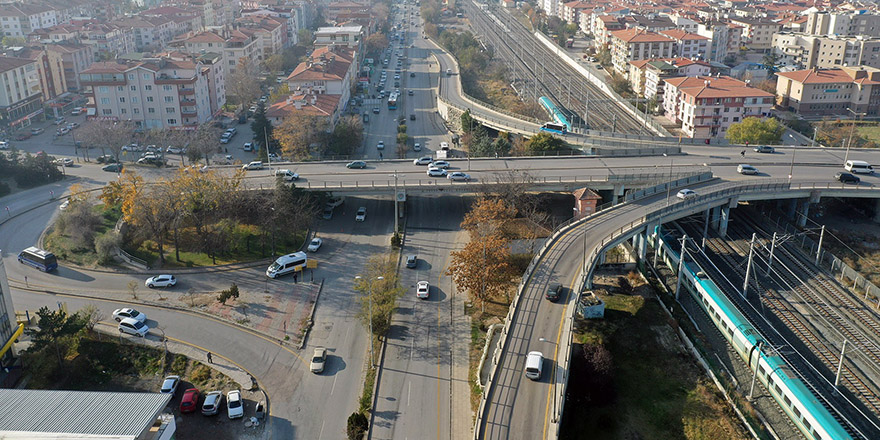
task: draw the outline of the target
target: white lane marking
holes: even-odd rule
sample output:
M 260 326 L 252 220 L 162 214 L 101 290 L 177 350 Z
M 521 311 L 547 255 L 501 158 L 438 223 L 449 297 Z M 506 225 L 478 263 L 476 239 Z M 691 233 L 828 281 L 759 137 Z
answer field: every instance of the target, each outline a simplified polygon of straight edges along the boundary
M 332 396 L 335 389 L 335 386 L 339 375 L 338 373 L 334 375 L 334 379 L 331 388 L 330 395 Z
M 322 436 L 323 431 L 324 427 L 325 421 L 322 421 L 322 425 L 320 430 L 319 433 L 319 438 L 318 436 L 319 440 Z
M 411 389 L 412 381 L 408 382 L 407 401 L 407 406 L 409 406 L 411 402 L 411 396 L 410 398 L 411 393 Z

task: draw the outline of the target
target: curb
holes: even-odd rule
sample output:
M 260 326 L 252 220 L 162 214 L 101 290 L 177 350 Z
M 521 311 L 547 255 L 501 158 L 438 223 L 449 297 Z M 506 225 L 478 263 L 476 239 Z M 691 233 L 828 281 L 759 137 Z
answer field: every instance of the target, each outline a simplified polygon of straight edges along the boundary
M 310 311 L 307 327 L 303 334 L 302 338 L 298 347 L 301 351 L 306 343 L 311 330 L 314 324 L 313 320 L 315 312 L 321 293 L 323 289 L 324 279 L 322 278 L 317 295 L 313 304 Z

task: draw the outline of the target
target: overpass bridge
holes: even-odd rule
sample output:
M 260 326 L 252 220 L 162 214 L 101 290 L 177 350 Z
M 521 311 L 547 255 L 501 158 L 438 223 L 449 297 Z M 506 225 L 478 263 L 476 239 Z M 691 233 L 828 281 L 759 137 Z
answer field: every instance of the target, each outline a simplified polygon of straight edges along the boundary
M 490 375 L 483 391 L 475 426 L 474 439 L 497 439 L 520 438 L 553 439 L 558 437 L 571 356 L 571 334 L 579 292 L 590 287 L 595 268 L 602 262 L 606 251 L 630 239 L 639 258 L 644 259 L 650 234 L 657 225 L 700 213 L 707 213 L 704 228 L 711 226 L 723 233 L 726 229 L 730 211 L 741 201 L 788 199 L 792 210 L 799 210 L 802 214 L 823 197 L 837 197 L 880 198 L 880 186 L 848 186 L 821 180 L 804 181 L 768 180 L 759 183 L 712 180 L 693 187 L 700 195 L 685 201 L 671 200 L 660 187 L 646 190 L 623 203 L 610 206 L 587 217 L 572 221 L 559 227 L 541 249 L 528 267 L 512 303 L 496 350 L 490 360 Z M 549 357 L 549 381 L 536 383 L 526 379 L 522 372 L 526 354 L 531 350 L 547 351 L 551 347 L 539 339 L 555 343 L 555 351 Z M 560 282 L 572 289 L 566 301 L 558 304 L 544 301 L 543 295 L 551 282 Z

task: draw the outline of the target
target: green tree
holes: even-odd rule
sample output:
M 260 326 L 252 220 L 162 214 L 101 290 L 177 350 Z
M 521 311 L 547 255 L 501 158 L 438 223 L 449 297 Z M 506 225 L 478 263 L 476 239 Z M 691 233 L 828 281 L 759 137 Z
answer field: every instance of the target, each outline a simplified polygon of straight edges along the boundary
M 28 328 L 24 331 L 31 339 L 31 345 L 27 351 L 35 353 L 47 348 L 52 349 L 56 354 L 59 368 L 63 367 L 64 358 L 70 347 L 70 338 L 82 330 L 88 322 L 77 314 L 69 315 L 63 310 L 51 311 L 47 306 L 43 306 L 36 313 L 38 320 L 38 328 Z
M 277 53 L 269 56 L 265 59 L 263 63 L 266 69 L 271 72 L 277 72 L 282 71 L 284 63 L 284 55 L 281 53 Z
M 348 440 L 361 440 L 369 427 L 369 422 L 366 416 L 358 411 L 350 415 L 347 422 L 347 436 Z
M 257 110 L 253 117 L 251 127 L 255 141 L 259 149 L 259 154 L 262 160 L 267 160 L 269 151 L 273 152 L 277 149 L 274 140 L 274 128 L 272 123 L 266 118 L 266 110 L 264 105 L 261 101 L 257 106 Z M 269 145 L 265 144 L 268 138 Z
M 598 52 L 596 57 L 600 64 L 605 67 L 610 67 L 612 64 L 612 59 L 610 51 L 607 47 L 602 47 Z
M 350 155 L 359 147 L 362 145 L 364 138 L 364 128 L 360 116 L 351 115 L 340 118 L 330 137 L 329 148 L 332 154 L 345 156 Z
M 480 124 L 470 132 L 467 140 L 468 152 L 471 157 L 484 157 L 491 156 L 495 154 L 492 141 L 489 137 L 487 131 Z
M 19 46 L 25 46 L 26 42 L 25 38 L 21 37 L 4 36 L 0 42 L 4 48 L 14 47 Z
M 375 335 L 381 337 L 387 334 L 393 314 L 397 306 L 397 301 L 407 289 L 400 285 L 396 254 L 378 254 L 368 258 L 365 269 L 355 283 L 354 289 L 362 294 L 358 298 L 360 309 L 357 315 L 366 328 L 370 328 L 370 317 L 372 314 L 372 328 Z
M 564 140 L 545 132 L 541 132 L 533 136 L 527 143 L 527 149 L 529 153 L 535 153 L 556 152 L 566 150 L 568 149 L 567 145 Z
M 762 58 L 762 63 L 764 67 L 768 69 L 772 73 L 778 72 L 778 64 L 780 56 L 772 50 L 764 54 Z
M 501 132 L 493 143 L 492 146 L 494 153 L 500 156 L 508 156 L 513 145 L 509 138 L 509 133 Z
M 775 118 L 769 118 L 747 117 L 741 122 L 732 124 L 728 129 L 726 137 L 731 143 L 738 144 L 779 144 L 781 140 L 784 128 Z
M 473 117 L 469 109 L 462 113 L 460 118 L 461 122 L 462 131 L 467 134 L 471 133 L 475 127 L 481 126 L 480 122 Z
M 380 51 L 389 45 L 389 41 L 385 35 L 381 33 L 374 33 L 367 37 L 365 41 L 367 53 L 375 53 Z

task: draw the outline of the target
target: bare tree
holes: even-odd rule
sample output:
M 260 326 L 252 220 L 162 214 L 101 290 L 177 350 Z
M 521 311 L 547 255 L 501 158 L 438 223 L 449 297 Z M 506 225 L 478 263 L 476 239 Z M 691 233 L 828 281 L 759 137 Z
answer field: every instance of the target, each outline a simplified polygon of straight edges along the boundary
M 105 155 L 109 151 L 118 162 L 122 151 L 122 147 L 130 143 L 134 134 L 135 125 L 130 121 L 97 120 L 85 125 L 79 132 L 83 144 L 87 147 L 92 146 L 100 148 Z
M 128 282 L 128 286 L 129 292 L 134 300 L 138 299 L 137 291 L 138 292 L 139 283 L 133 280 Z
M 260 92 L 260 86 L 258 78 L 258 66 L 245 58 L 238 60 L 235 71 L 227 77 L 226 86 L 227 96 L 233 99 L 234 103 L 242 105 L 256 98 Z
M 186 155 L 189 160 L 194 163 L 202 159 L 204 159 L 206 165 L 210 165 L 210 157 L 212 153 L 221 151 L 219 145 L 220 133 L 219 129 L 209 124 L 202 124 L 195 130 L 186 131 L 180 134 L 180 143 L 187 148 Z

